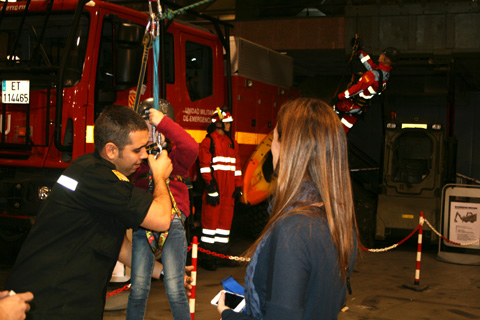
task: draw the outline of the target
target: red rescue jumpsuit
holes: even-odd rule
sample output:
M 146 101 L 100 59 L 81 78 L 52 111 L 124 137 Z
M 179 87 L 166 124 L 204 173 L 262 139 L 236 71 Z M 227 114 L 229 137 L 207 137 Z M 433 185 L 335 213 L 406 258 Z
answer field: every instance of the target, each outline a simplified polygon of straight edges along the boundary
M 205 182 L 208 186 L 214 177 L 218 185 L 219 199 L 219 204 L 215 206 L 208 204 L 206 200 L 207 192 L 203 194 L 202 217 L 201 215 L 202 231 L 201 243 L 213 244 L 228 244 L 234 209 L 235 199 L 232 197 L 236 187 L 241 187 L 241 171 L 238 153 L 238 145 L 236 141 L 232 144 L 232 139 L 215 131 L 210 134 L 211 139 L 207 136 L 200 145 L 199 152 L 199 157 L 200 171 Z M 214 145 L 214 154 L 211 154 L 210 150 L 212 141 Z
M 359 49 L 358 55 L 362 63 L 367 70 L 358 81 L 357 83 L 338 95 L 338 101 L 335 106 L 335 110 L 341 115 L 341 121 L 344 126 L 345 132 L 348 132 L 357 120 L 357 117 L 364 112 L 369 100 L 384 90 L 389 79 L 390 72 L 393 67 L 380 63 L 376 65 L 369 56 L 363 51 Z M 382 77 L 383 79 L 382 84 L 379 83 Z M 381 71 L 382 75 L 379 74 Z

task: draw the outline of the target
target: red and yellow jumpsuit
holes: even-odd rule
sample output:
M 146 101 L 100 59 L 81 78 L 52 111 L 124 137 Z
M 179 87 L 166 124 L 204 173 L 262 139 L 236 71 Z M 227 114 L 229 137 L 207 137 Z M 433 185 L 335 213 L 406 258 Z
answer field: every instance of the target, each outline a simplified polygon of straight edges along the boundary
M 375 64 L 367 53 L 359 49 L 358 55 L 362 63 L 367 70 L 357 82 L 346 90 L 338 95 L 338 101 L 334 107 L 336 112 L 340 115 L 342 124 L 344 125 L 345 132 L 348 132 L 355 123 L 358 117 L 365 111 L 370 99 L 379 94 L 384 90 L 389 79 L 390 71 L 393 68 L 382 63 Z
M 199 157 L 200 171 L 206 184 L 209 186 L 214 178 L 218 186 L 219 205 L 211 206 L 206 200 L 207 195 L 207 191 L 203 194 L 202 216 L 201 215 L 202 231 L 201 242 L 204 244 L 212 244 L 209 247 L 213 249 L 223 248 L 228 245 L 234 209 L 235 201 L 233 195 L 236 188 L 241 186 L 241 171 L 238 153 L 238 145 L 236 141 L 232 139 L 215 131 L 205 138 L 200 145 L 199 152 Z M 215 145 L 211 149 L 211 143 Z M 214 148 L 214 154 L 210 153 Z

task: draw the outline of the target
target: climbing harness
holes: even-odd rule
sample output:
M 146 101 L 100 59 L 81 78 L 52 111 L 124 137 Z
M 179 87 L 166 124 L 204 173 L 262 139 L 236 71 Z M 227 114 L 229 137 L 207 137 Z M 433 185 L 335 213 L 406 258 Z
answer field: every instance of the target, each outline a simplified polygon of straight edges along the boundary
M 149 244 L 153 252 L 153 253 L 162 252 L 164 244 L 168 236 L 168 231 L 162 232 L 157 232 L 149 230 L 146 230 L 146 236 Z M 181 221 L 183 226 L 185 220 L 180 210 L 177 205 L 169 186 L 171 180 L 167 179 L 166 182 L 167 188 L 171 201 L 172 205 L 171 220 L 173 220 L 177 215 Z M 149 183 L 154 180 L 149 176 Z

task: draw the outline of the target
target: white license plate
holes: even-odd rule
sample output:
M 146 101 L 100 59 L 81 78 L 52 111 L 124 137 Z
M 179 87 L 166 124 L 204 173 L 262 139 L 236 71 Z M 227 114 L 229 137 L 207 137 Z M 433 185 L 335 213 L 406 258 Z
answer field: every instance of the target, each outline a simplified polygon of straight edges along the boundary
M 2 102 L 12 104 L 28 104 L 30 101 L 30 80 L 6 80 L 2 82 Z

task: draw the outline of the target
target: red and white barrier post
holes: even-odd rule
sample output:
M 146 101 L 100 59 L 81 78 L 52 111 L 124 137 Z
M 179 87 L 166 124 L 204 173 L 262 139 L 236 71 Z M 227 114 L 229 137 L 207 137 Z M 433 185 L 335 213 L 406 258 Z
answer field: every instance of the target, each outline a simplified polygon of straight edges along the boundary
M 420 286 L 420 268 L 421 260 L 422 242 L 423 232 L 424 216 L 423 212 L 420 212 L 419 223 L 419 232 L 418 236 L 417 255 L 416 264 L 415 277 L 414 284 L 413 286 L 404 284 L 403 286 L 410 289 L 417 291 L 423 291 L 428 288 L 428 285 L 426 285 Z
M 192 245 L 192 261 L 193 269 L 191 273 L 192 282 L 191 285 L 192 285 L 191 294 L 189 301 L 190 312 L 191 314 L 191 319 L 194 320 L 195 312 L 195 302 L 196 288 L 197 268 L 198 244 L 198 239 L 195 235 L 193 238 Z

